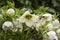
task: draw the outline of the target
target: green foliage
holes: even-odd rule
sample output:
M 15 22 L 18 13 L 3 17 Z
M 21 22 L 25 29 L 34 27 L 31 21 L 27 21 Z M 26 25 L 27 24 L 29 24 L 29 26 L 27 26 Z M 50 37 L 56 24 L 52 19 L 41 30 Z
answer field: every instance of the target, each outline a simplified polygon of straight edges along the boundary
M 11 8 L 14 8 L 14 2 L 11 2 L 7 1 L 7 6 Z
M 48 1 L 47 0 L 46 1 L 44 0 L 43 2 L 42 0 L 0 0 L 0 15 L 2 15 L 2 19 L 1 16 L 0 16 L 0 40 L 42 40 L 43 39 L 43 34 L 46 34 L 48 32 L 48 29 L 46 27 L 51 21 L 50 22 L 47 22 L 42 27 L 38 29 L 38 31 L 36 30 L 36 28 L 34 28 L 32 29 L 32 28 L 26 26 L 26 24 L 23 23 L 23 28 L 21 33 L 21 30 L 19 28 L 15 28 L 17 31 L 15 32 L 12 31 L 12 30 L 7 30 L 7 31 L 5 31 L 2 29 L 2 25 L 5 21 L 10 21 L 13 22 L 13 20 L 14 20 L 20 17 L 21 15 L 23 15 L 24 12 L 27 11 L 27 10 L 31 12 L 31 14 L 35 14 L 38 15 L 41 18 L 42 15 L 48 12 L 48 13 L 54 14 L 53 19 L 52 21 L 54 21 L 55 19 L 60 19 L 59 17 L 60 17 L 59 15 L 60 15 L 60 9 L 59 8 L 60 8 L 60 4 L 58 0 L 51 0 L 51 2 L 50 3 L 52 3 L 53 5 L 50 4 L 49 3 L 50 0 Z M 14 16 L 8 16 L 6 14 L 7 11 L 9 8 L 13 8 L 15 10 L 15 15 Z M 18 4 L 18 7 L 15 5 Z M 44 4 L 46 4 L 45 6 Z M 57 7 L 56 9 L 55 7 Z M 44 2 L 46 2 L 44 3 Z M 42 3 L 40 4 L 40 3 Z M 2 6 L 2 5 L 4 5 Z M 53 3 L 52 2 L 53 2 Z M 23 6 L 22 6 L 23 5 Z M 47 7 L 46 6 L 47 6 Z M 58 16 L 59 16 L 59 17 Z M 34 27 L 34 26 L 33 27 Z
M 43 6 L 39 8 L 35 10 L 34 9 L 34 13 L 40 15 L 38 14 L 43 14 L 47 12 L 48 8 L 49 7 L 43 7 Z

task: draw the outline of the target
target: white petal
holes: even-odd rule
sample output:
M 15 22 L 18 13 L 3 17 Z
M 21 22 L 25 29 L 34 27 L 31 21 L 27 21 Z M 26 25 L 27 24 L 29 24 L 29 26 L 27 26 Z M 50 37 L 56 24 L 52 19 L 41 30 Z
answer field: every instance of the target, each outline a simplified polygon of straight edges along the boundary
M 24 16 L 28 14 L 31 14 L 29 13 L 31 12 L 27 11 L 21 16 Z
M 36 22 L 40 19 L 37 18 L 40 18 L 36 15 L 33 15 L 32 21 Z
M 47 20 L 47 21 L 51 21 L 52 19 L 52 17 L 48 17 Z
M 49 13 L 47 13 L 42 16 L 53 16 Z
M 26 19 L 22 17 L 19 18 L 19 22 L 20 22 L 24 23 Z
M 34 24 L 34 22 L 30 21 L 26 21 L 28 22 L 25 22 L 28 27 L 32 27 Z

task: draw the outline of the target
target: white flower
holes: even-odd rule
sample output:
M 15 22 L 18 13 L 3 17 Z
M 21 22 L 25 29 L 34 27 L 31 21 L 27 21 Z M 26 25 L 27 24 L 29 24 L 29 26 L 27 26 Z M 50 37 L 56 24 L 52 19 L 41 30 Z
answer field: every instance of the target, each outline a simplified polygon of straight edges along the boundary
M 49 39 L 50 40 L 58 40 L 58 39 L 55 32 L 54 31 L 50 31 L 46 34 L 50 37 L 48 37 Z
M 47 26 L 48 30 L 53 30 L 53 26 L 50 22 Z
M 56 36 L 56 33 L 54 31 L 50 31 L 46 34 L 51 37 L 53 36 Z
M 7 21 L 3 23 L 2 28 L 4 30 L 9 30 L 10 28 L 10 31 L 13 27 L 13 23 L 9 21 Z
M 15 13 L 14 9 L 11 8 L 7 10 L 6 15 L 9 16 L 13 16 Z
M 48 13 L 42 15 L 45 20 L 47 21 L 51 21 L 52 19 L 52 15 Z
M 60 29 L 59 28 L 56 32 L 59 34 L 60 33 Z
M 20 17 L 19 21 L 22 23 L 26 23 L 25 24 L 30 27 L 34 25 L 34 21 L 35 23 L 38 19 L 38 16 L 30 14 L 30 13 L 31 12 L 27 11 Z
M 56 20 L 52 22 L 52 23 L 54 27 L 55 28 L 59 28 L 60 24 L 58 20 L 56 18 Z
M 53 37 L 49 37 L 49 40 L 58 40 L 58 37 L 56 36 L 51 36 Z
M 33 15 L 33 21 L 36 22 L 39 20 L 39 16 L 38 16 L 34 14 Z

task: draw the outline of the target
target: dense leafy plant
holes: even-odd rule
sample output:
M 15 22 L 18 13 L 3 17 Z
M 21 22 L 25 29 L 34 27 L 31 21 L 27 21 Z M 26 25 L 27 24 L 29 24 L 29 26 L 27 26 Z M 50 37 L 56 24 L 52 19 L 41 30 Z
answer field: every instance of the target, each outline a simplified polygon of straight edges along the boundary
M 54 11 L 54 9 L 51 8 L 51 9 L 49 7 L 44 7 L 44 6 L 39 7 L 37 9 L 34 10 L 31 8 L 31 4 L 30 3 L 26 5 L 24 0 L 17 0 L 20 1 L 20 3 L 24 4 L 24 7 L 23 8 L 15 8 L 15 5 L 13 1 L 10 0 L 5 2 L 7 2 L 7 5 L 4 5 L 3 7 L 0 8 L 0 40 L 59 40 L 60 38 L 59 36 L 60 36 L 60 22 L 59 22 L 59 18 L 58 18 L 59 14 L 56 13 L 56 11 Z M 30 0 L 26 0 L 26 1 L 31 2 L 32 0 L 30 1 Z M 52 14 L 48 12 L 51 12 L 56 14 Z M 35 3 L 36 1 L 34 1 Z M 51 10 L 53 10 L 51 11 Z M 20 7 L 20 6 L 19 7 Z M 53 12 L 52 11 L 53 11 Z

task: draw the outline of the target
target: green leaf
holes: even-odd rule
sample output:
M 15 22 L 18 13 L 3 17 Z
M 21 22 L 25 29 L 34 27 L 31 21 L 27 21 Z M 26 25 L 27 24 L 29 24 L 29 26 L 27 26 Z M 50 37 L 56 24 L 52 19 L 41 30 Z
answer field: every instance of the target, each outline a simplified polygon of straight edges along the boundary
M 14 8 L 14 2 L 7 1 L 8 6 L 7 4 L 7 6 L 11 7 L 9 8 Z

